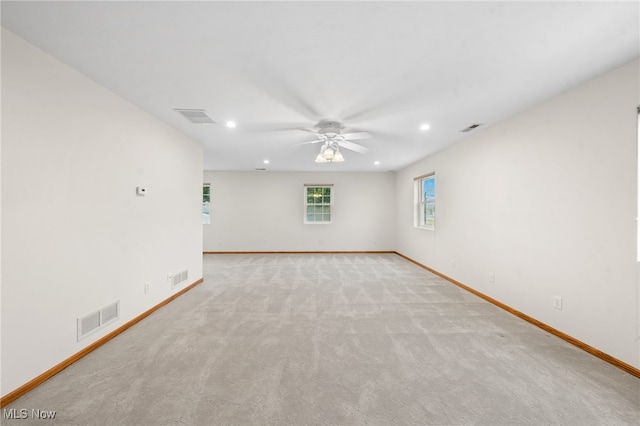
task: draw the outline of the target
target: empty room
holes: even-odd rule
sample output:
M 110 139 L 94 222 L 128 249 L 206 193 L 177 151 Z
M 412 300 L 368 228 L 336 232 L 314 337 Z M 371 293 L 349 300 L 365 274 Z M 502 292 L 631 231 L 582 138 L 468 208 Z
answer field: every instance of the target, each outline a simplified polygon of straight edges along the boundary
M 113 425 L 462 425 L 640 425 L 640 234 L 639 230 L 640 3 L 633 1 L 538 2 L 476 1 L 1 1 L 1 255 L 0 417 L 2 424 Z

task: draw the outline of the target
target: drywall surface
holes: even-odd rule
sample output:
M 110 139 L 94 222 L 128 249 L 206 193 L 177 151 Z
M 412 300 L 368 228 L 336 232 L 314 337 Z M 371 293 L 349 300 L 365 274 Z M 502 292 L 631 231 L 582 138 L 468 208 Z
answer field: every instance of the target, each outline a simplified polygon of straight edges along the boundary
M 639 62 L 636 60 L 551 99 L 490 128 L 482 129 L 461 143 L 399 171 L 396 177 L 397 216 L 397 251 L 406 255 L 629 364 L 640 368 L 637 338 L 638 306 L 636 271 L 636 107 L 640 103 Z M 429 172 L 436 172 L 436 231 L 413 228 L 413 178 Z M 562 310 L 553 307 L 554 295 L 562 298 Z M 495 282 L 490 282 L 489 273 L 495 274 Z
M 178 291 L 188 283 L 172 288 L 166 275 L 188 269 L 190 283 L 202 278 L 201 201 L 202 147 L 70 68 L 3 29 L 2 40 L 2 372 L 1 394 L 7 394 Z M 120 319 L 77 342 L 77 318 L 120 300 Z M 139 196 L 135 191 L 138 186 L 146 187 L 147 195 Z M 145 293 L 144 284 L 149 282 L 149 291 Z
M 336 251 L 393 250 L 395 245 L 394 230 L 394 173 L 366 173 L 252 172 L 225 172 L 205 171 L 204 181 L 211 184 L 211 224 L 204 225 L 204 251 Z M 304 184 L 332 184 L 334 195 L 333 220 L 331 224 L 304 224 Z

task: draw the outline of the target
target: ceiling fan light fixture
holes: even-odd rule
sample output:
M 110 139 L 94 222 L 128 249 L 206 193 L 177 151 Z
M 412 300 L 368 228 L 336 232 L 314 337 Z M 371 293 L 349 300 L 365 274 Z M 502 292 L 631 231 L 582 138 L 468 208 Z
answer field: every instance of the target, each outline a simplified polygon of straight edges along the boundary
M 315 160 L 315 162 L 319 163 L 336 162 L 341 162 L 345 161 L 344 157 L 340 151 L 337 143 L 333 142 L 334 143 L 326 143 L 321 147 L 320 151 Z
M 340 147 L 361 153 L 365 153 L 370 150 L 366 147 L 350 141 L 353 139 L 365 139 L 373 137 L 370 133 L 362 131 L 357 132 L 343 133 L 344 126 L 337 122 L 322 120 L 313 131 L 317 136 L 317 140 L 301 143 L 303 144 L 322 143 L 320 151 L 315 160 L 317 163 L 336 162 L 343 162 L 345 159 L 340 151 Z
M 327 147 L 323 152 L 322 155 L 325 159 L 330 161 L 331 160 L 334 158 L 334 151 L 331 147 Z
M 323 157 L 322 153 L 319 153 L 316 158 L 315 161 L 317 163 L 325 163 L 329 161 Z

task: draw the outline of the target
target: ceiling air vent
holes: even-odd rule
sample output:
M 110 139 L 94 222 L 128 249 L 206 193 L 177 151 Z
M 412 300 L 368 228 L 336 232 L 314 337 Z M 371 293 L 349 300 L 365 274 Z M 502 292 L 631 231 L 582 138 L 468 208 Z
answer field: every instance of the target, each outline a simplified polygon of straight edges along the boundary
M 463 132 L 468 132 L 482 125 L 481 123 L 479 124 L 473 124 L 462 130 L 460 131 Z
M 173 109 L 177 112 L 183 115 L 187 119 L 193 123 L 198 124 L 215 124 L 215 122 L 208 114 L 205 110 L 201 109 Z

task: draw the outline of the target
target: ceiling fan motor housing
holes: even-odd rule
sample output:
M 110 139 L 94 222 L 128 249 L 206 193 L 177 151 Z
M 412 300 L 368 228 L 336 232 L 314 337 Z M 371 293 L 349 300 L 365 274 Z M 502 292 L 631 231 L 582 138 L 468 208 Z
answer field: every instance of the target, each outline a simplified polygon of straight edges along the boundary
M 319 127 L 318 134 L 324 135 L 330 138 L 337 136 L 341 133 L 341 127 L 340 123 L 333 121 L 321 121 L 318 126 Z

